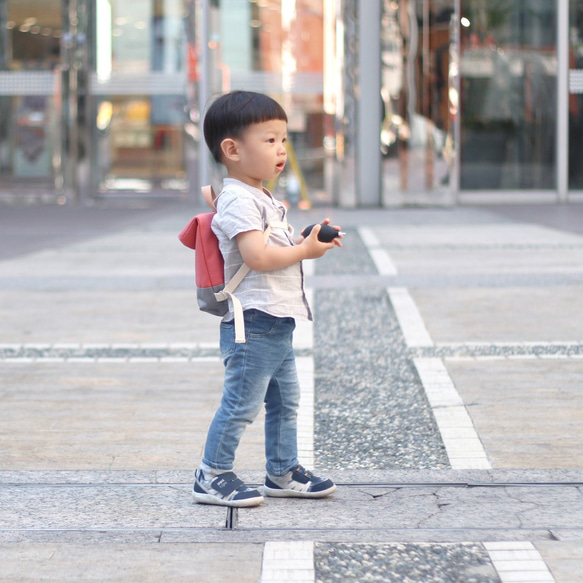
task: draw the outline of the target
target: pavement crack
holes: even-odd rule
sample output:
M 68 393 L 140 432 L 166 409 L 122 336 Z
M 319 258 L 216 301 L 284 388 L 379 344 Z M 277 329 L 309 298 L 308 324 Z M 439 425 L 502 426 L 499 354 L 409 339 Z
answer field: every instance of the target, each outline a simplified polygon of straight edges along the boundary
M 519 529 L 524 529 L 524 515 L 540 507 L 541 505 L 534 502 L 526 502 L 521 499 L 517 494 L 510 494 L 511 490 L 507 488 L 504 489 L 506 495 L 508 499 L 519 504 L 515 512 L 515 516 Z
M 394 489 L 377 493 L 368 491 L 361 489 L 359 489 L 359 491 L 370 496 L 373 499 L 378 499 L 388 495 L 388 494 L 392 493 L 396 490 Z
M 435 490 L 430 493 L 430 497 L 432 498 L 436 508 L 435 512 L 431 512 L 426 516 L 420 520 L 416 523 L 416 529 L 423 529 L 425 524 L 426 524 L 432 520 L 442 512 L 442 507 L 450 505 L 448 503 L 444 503 L 440 502 L 440 496 L 439 491 Z

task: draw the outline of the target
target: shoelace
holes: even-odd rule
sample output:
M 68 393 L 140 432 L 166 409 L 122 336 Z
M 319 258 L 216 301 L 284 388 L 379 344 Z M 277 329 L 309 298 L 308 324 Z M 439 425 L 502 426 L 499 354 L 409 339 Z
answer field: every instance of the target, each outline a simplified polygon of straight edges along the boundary
M 308 470 L 301 465 L 298 465 L 297 469 L 296 467 L 296 471 L 302 474 L 306 477 L 311 480 L 313 476 L 312 472 Z

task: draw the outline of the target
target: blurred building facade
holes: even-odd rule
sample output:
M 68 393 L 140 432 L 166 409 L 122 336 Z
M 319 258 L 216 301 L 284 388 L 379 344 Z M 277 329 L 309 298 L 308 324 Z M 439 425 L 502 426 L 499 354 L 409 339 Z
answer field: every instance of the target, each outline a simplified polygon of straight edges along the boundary
M 207 104 L 219 93 L 237 88 L 267 92 L 280 101 L 289 114 L 290 160 L 286 173 L 273 188 L 293 203 L 303 199 L 309 204 L 336 204 L 346 207 L 420 204 L 439 205 L 498 202 L 583 202 L 583 2 L 573 0 L 0 0 L 0 195 L 54 197 L 62 202 L 112 196 L 195 196 L 199 183 L 220 181 L 221 172 L 201 145 L 200 122 Z

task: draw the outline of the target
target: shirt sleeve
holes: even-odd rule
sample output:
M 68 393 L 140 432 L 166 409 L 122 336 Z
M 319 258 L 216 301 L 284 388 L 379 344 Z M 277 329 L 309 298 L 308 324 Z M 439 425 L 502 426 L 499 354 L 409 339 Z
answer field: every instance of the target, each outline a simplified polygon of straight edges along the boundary
M 226 192 L 220 195 L 217 212 L 218 225 L 228 238 L 232 239 L 241 233 L 255 230 L 264 231 L 264 222 L 261 211 L 258 207 L 252 195 L 247 196 L 240 193 L 233 194 Z

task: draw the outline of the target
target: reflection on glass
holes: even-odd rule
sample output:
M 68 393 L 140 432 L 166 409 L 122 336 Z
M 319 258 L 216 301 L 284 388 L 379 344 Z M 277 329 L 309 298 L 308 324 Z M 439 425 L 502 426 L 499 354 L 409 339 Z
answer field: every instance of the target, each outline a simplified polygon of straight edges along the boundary
M 557 64 L 556 39 L 556 3 L 545 0 L 461 0 L 461 59 L 460 64 L 461 86 L 461 155 L 460 188 L 473 190 L 504 189 L 553 189 L 556 182 L 556 86 Z
M 94 99 L 93 156 L 93 189 L 101 191 L 135 191 L 145 192 L 187 189 L 184 148 L 186 53 L 181 0 L 98 0 L 96 4 L 96 38 Z
M 164 190 L 186 189 L 183 156 L 183 133 L 182 128 L 183 100 L 181 96 L 113 96 L 99 102 L 97 107 L 96 126 L 98 136 L 96 156 L 98 174 L 101 178 L 100 190 L 134 190 L 149 192 L 158 188 Z
M 570 70 L 569 105 L 569 189 L 583 190 L 583 166 L 581 162 L 583 158 L 583 4 L 576 0 L 570 0 L 569 29 L 569 66 Z
M 451 165 L 453 159 L 452 122 L 449 112 L 449 70 L 450 24 L 454 8 L 454 0 L 384 0 L 381 34 L 382 49 L 380 105 L 383 113 L 381 132 L 381 150 L 383 157 L 383 180 L 384 200 L 386 204 L 399 204 L 411 199 L 411 195 L 420 194 L 434 196 L 436 192 L 446 192 L 449 186 Z
M 289 118 L 288 129 L 290 148 L 290 161 L 295 158 L 298 164 L 287 164 L 285 173 L 274 187 L 281 198 L 286 198 L 293 204 L 304 201 L 317 202 L 325 199 L 323 170 L 324 164 L 324 124 L 323 81 L 324 59 L 324 0 L 275 0 L 256 2 L 245 0 L 232 0 L 227 4 L 221 4 L 220 19 L 220 31 L 213 46 L 215 50 L 215 69 L 220 72 L 213 93 L 218 93 L 236 89 L 245 89 L 268 93 L 282 104 Z
M 41 2 L 22 0 L 9 0 L 0 8 L 0 42 L 0 71 L 3 89 L 0 94 L 0 183 L 5 186 L 16 180 L 20 183 L 27 182 L 51 183 L 53 176 L 53 148 L 58 132 L 57 115 L 55 111 L 53 70 L 60 62 L 61 16 L 61 4 L 59 0 L 48 0 Z

